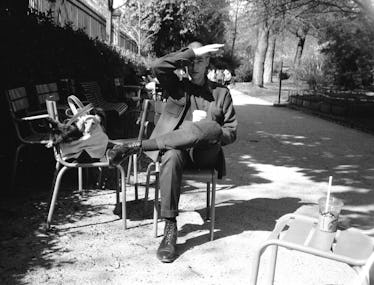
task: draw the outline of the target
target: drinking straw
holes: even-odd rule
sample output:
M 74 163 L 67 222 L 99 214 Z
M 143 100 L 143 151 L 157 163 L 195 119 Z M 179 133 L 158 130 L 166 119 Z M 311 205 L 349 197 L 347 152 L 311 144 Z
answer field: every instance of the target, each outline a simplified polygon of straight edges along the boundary
M 325 207 L 325 211 L 327 211 L 329 204 L 330 196 L 332 181 L 332 176 L 329 176 L 329 182 L 327 195 Z

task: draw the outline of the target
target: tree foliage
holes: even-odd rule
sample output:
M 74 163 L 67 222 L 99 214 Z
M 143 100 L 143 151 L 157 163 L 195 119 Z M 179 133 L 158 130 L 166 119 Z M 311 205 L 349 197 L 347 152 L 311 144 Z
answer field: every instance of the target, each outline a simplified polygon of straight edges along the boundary
M 152 51 L 153 38 L 160 28 L 161 20 L 160 16 L 158 12 L 158 1 L 138 0 L 128 0 L 125 4 L 122 10 L 122 14 L 120 18 L 120 26 L 131 39 L 135 41 L 138 47 L 139 52 L 145 54 Z
M 50 16 L 32 10 L 27 17 L 19 18 L 10 16 L 1 18 L 0 30 L 5 44 L 0 45 L 0 59 L 6 72 L 3 77 L 2 88 L 7 88 L 30 85 L 42 82 L 53 82 L 63 78 L 73 78 L 79 80 L 95 80 L 112 83 L 114 77 L 122 76 L 130 79 L 134 84 L 137 80 L 136 75 L 137 66 L 121 56 L 113 48 L 98 40 L 89 38 L 83 30 L 74 30 L 69 24 L 62 27 L 55 24 Z
M 295 53 L 293 56 L 288 55 L 288 58 L 293 57 L 293 62 L 296 69 L 300 65 L 306 40 L 308 35 L 312 35 L 319 38 L 323 35 L 325 37 L 332 36 L 334 32 L 328 34 L 325 30 L 333 24 L 336 19 L 346 21 L 360 17 L 370 20 L 374 20 L 373 6 L 370 0 L 318 0 L 314 1 L 306 0 L 263 0 L 257 1 L 251 0 L 247 0 L 247 21 L 252 30 L 258 30 L 256 45 L 251 44 L 251 50 L 254 50 L 254 58 L 248 60 L 253 61 L 253 81 L 255 85 L 262 86 L 263 82 L 265 57 L 269 44 L 270 38 L 268 35 L 272 33 L 279 37 L 284 37 L 284 31 L 287 31 L 294 35 Z M 367 73 L 368 68 L 363 68 L 361 74 Z M 339 72 L 344 70 L 335 66 L 335 71 Z M 358 39 L 359 33 L 355 35 L 357 41 Z M 339 45 L 333 48 L 339 49 Z M 250 43 L 250 38 L 246 40 Z M 355 54 L 359 53 L 356 50 Z
M 185 46 L 190 42 L 194 40 L 198 40 L 204 43 L 224 42 L 225 30 L 225 21 L 227 21 L 227 3 L 223 0 L 214 1 L 194 0 L 180 0 L 176 1 L 157 1 L 159 4 L 158 10 L 161 21 L 160 28 L 157 34 L 155 35 L 154 50 L 157 56 L 160 56 Z
M 373 83 L 374 61 L 374 27 L 361 17 L 357 17 L 349 21 L 342 21 L 331 23 L 326 30 L 321 41 L 323 47 L 322 52 L 326 57 L 324 71 L 334 85 L 347 89 L 362 88 L 366 88 Z

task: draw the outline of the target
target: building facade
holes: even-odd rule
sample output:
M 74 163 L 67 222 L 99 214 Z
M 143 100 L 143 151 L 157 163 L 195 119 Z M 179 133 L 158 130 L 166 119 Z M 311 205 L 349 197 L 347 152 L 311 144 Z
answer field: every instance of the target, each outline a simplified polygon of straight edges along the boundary
M 109 44 L 112 37 L 112 44 L 119 48 L 131 53 L 137 53 L 137 44 L 127 36 L 123 31 L 119 31 L 119 26 L 114 23 L 109 10 L 106 0 L 56 0 L 53 4 L 47 0 L 29 0 L 29 7 L 33 9 L 43 12 L 51 11 L 55 22 L 62 26 L 70 23 L 74 28 L 84 30 L 89 37 L 98 39 Z

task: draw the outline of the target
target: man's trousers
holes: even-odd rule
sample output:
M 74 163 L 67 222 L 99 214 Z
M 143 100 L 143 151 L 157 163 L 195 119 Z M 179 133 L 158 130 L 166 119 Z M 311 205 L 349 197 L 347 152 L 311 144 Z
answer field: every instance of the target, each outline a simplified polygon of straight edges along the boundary
M 178 213 L 178 207 L 181 189 L 183 170 L 187 168 L 211 168 L 215 166 L 219 152 L 221 151 L 220 140 L 222 133 L 221 127 L 217 122 L 210 120 L 203 120 L 198 122 L 185 121 L 178 129 L 164 135 L 155 138 L 159 149 L 164 151 L 161 157 L 160 183 L 161 199 L 161 216 L 167 218 L 177 217 Z

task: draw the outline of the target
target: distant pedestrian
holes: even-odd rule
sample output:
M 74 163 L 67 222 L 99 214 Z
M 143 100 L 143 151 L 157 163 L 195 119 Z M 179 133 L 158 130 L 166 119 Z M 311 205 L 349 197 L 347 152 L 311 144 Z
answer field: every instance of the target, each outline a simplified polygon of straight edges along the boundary
M 207 74 L 207 78 L 211 81 L 216 82 L 216 73 L 215 69 L 209 69 Z
M 222 70 L 221 69 L 217 69 L 219 70 L 216 70 L 216 82 L 223 85 L 224 83 L 224 75 Z
M 226 85 L 226 86 L 230 84 L 231 82 L 232 76 L 231 72 L 227 69 L 226 68 L 223 72 L 224 78 L 224 85 Z

